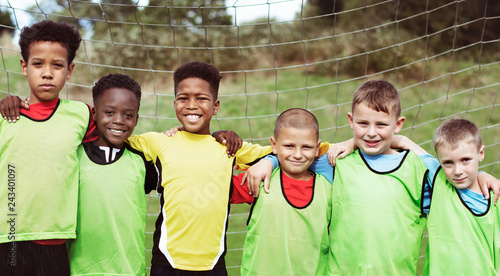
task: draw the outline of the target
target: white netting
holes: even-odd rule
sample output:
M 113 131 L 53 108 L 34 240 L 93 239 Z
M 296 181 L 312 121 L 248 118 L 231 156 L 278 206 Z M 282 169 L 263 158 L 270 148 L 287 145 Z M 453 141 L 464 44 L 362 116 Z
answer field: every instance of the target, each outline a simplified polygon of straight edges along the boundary
M 11 15 L 13 26 L 1 22 L 3 29 L 0 72 L 0 99 L 10 94 L 28 96 L 29 87 L 20 73 L 19 52 L 14 36 L 25 25 L 44 18 L 76 24 L 85 38 L 76 57 L 76 70 L 60 97 L 85 101 L 91 105 L 90 88 L 104 74 L 118 72 L 132 75 L 142 86 L 141 118 L 135 133 L 166 130 L 178 124 L 173 109 L 172 73 L 181 63 L 196 60 L 212 63 L 220 69 L 224 77 L 220 90 L 221 107 L 213 122 L 211 130 L 230 129 L 237 131 L 244 140 L 267 145 L 278 113 L 291 107 L 306 107 L 317 116 L 320 124 L 320 138 L 324 141 L 338 142 L 353 136 L 346 119 L 352 95 L 358 86 L 367 79 L 385 79 L 395 84 L 401 94 L 404 115 L 407 119 L 402 134 L 407 135 L 432 153 L 431 140 L 435 128 L 444 120 L 451 117 L 468 118 L 480 127 L 486 149 L 486 158 L 480 169 L 499 177 L 498 163 L 500 156 L 500 117 L 497 108 L 500 91 L 500 30 L 500 5 L 497 1 L 455 0 L 412 1 L 378 0 L 323 1 L 319 0 L 299 1 L 290 0 L 274 1 L 208 0 L 204 1 L 120 0 L 85 1 L 49 0 L 0 0 L 1 11 Z M 235 230 L 230 224 L 228 263 L 230 274 L 237 273 L 245 227 Z M 150 205 L 151 221 L 156 215 L 156 202 Z M 234 215 L 230 220 L 238 220 L 245 221 L 245 215 Z

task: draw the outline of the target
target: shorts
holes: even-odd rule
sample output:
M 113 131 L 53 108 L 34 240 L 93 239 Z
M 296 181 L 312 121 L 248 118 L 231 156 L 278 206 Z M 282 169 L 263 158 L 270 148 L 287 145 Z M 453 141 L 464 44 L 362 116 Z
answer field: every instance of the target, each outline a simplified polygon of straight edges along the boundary
M 0 275 L 4 276 L 23 276 L 27 275 L 38 276 L 66 276 L 70 275 L 70 269 L 67 249 L 65 243 L 58 245 L 43 245 L 30 241 L 21 241 L 17 242 L 0 243 Z

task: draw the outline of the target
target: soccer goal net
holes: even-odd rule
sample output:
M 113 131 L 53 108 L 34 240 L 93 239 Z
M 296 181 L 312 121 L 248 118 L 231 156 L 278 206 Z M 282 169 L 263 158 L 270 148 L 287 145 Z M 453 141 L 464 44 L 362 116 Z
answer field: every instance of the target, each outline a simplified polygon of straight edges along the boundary
M 282 111 L 292 107 L 300 107 L 311 111 L 319 120 L 321 141 L 338 142 L 353 137 L 347 118 L 353 94 L 362 82 L 372 79 L 384 79 L 394 84 L 402 98 L 402 114 L 407 119 L 400 134 L 405 135 L 433 154 L 431 139 L 435 129 L 448 118 L 467 118 L 480 128 L 487 154 L 479 169 L 500 178 L 500 113 L 498 109 L 500 88 L 500 2 L 491 0 L 443 0 L 411 1 L 389 0 L 110 0 L 0 0 L 1 31 L 0 98 L 10 95 L 29 96 L 29 88 L 21 73 L 19 64 L 20 52 L 16 42 L 21 28 L 43 19 L 68 22 L 77 26 L 84 39 L 75 59 L 75 71 L 61 94 L 62 98 L 84 101 L 91 105 L 91 86 L 102 76 L 109 73 L 129 74 L 140 83 L 143 91 L 139 123 L 135 132 L 164 131 L 178 124 L 173 107 L 173 71 L 182 64 L 191 61 L 202 61 L 216 65 L 223 76 L 219 92 L 220 110 L 212 121 L 211 130 L 227 129 L 234 130 L 246 141 L 267 145 L 272 134 L 275 120 Z M 238 275 L 248 207 L 233 206 L 229 224 L 227 264 L 231 275 Z M 150 250 L 158 203 L 153 194 L 150 199 L 147 241 Z

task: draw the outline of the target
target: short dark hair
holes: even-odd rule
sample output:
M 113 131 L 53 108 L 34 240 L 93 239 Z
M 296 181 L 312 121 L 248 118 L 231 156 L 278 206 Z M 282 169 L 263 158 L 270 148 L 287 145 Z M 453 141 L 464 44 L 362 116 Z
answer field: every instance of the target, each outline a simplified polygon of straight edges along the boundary
M 141 88 L 139 84 L 135 80 L 130 77 L 126 75 L 120 74 L 109 74 L 101 78 L 95 84 L 92 89 L 92 94 L 94 105 L 95 107 L 97 99 L 103 95 L 104 91 L 113 88 L 121 88 L 126 89 L 132 92 L 136 97 L 136 98 L 140 107 L 141 93 Z
M 310 129 L 314 131 L 317 140 L 319 136 L 319 124 L 315 116 L 310 112 L 304 109 L 300 108 L 291 108 L 281 113 L 278 117 L 276 121 L 274 132 L 274 138 L 277 139 L 282 129 L 287 128 L 293 128 L 303 130 Z
M 215 101 L 218 97 L 218 92 L 220 81 L 222 77 L 218 69 L 213 65 L 202 62 L 194 61 L 196 62 L 192 62 L 186 63 L 177 68 L 174 73 L 174 93 L 177 94 L 177 90 L 179 83 L 185 79 L 190 78 L 199 78 L 204 80 L 208 82 Z
M 55 42 L 60 43 L 63 47 L 67 49 L 68 54 L 67 59 L 70 65 L 73 61 L 80 45 L 81 39 L 80 33 L 76 29 L 75 27 L 69 24 L 61 22 L 56 22 L 48 20 L 45 20 L 34 24 L 30 27 L 26 26 L 21 31 L 19 42 L 22 56 L 25 61 L 28 62 L 30 52 L 30 47 L 37 42 Z
M 401 103 L 398 91 L 390 82 L 383 80 L 369 80 L 364 83 L 358 88 L 353 97 L 352 108 L 353 113 L 356 106 L 364 102 L 371 108 L 379 112 L 383 112 L 390 115 L 392 111 L 397 119 L 401 114 Z

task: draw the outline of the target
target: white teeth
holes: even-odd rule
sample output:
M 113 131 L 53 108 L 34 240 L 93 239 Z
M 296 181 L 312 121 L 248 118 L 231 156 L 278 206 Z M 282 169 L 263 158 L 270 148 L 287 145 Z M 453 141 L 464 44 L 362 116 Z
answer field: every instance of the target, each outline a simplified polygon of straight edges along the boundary
M 116 133 L 120 134 L 126 132 L 124 130 L 120 130 L 110 129 L 110 131 Z
M 187 115 L 185 116 L 189 119 L 197 119 L 201 117 L 202 116 L 196 115 Z

